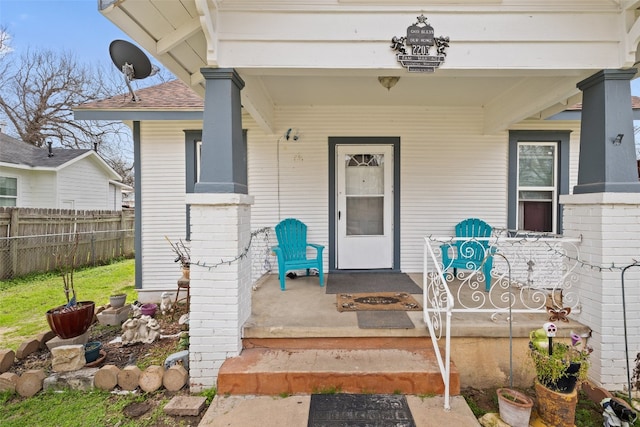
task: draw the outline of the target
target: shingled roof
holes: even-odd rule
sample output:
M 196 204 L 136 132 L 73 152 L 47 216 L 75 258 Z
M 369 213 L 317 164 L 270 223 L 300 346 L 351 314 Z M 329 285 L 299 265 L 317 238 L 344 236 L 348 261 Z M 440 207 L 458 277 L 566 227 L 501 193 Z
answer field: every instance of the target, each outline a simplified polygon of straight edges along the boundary
M 0 162 L 9 164 L 24 165 L 35 168 L 56 168 L 91 151 L 90 149 L 74 149 L 52 148 L 52 156 L 49 156 L 49 150 L 46 148 L 39 148 L 21 141 L 0 132 Z
M 134 102 L 130 93 L 123 94 L 97 101 L 82 104 L 75 108 L 79 109 L 140 109 L 151 110 L 156 109 L 169 110 L 198 110 L 200 111 L 204 109 L 204 100 L 188 86 L 181 81 L 177 80 L 173 80 L 161 84 L 135 91 L 140 101 Z

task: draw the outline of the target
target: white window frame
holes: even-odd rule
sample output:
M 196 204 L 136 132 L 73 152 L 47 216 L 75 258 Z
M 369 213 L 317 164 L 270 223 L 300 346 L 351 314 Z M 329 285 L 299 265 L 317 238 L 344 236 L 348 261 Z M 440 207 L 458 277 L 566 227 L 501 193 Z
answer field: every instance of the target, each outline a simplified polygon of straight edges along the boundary
M 2 178 L 10 179 L 14 179 L 16 183 L 16 195 L 14 196 L 4 195 L 0 195 L 0 199 L 11 199 L 15 200 L 15 205 L 14 203 L 13 207 L 18 206 L 18 199 L 20 192 L 20 185 L 19 178 L 18 176 L 4 175 L 3 174 Z
M 521 211 L 519 204 L 527 199 L 521 199 L 520 194 L 521 191 L 527 191 L 531 192 L 542 191 L 551 193 L 551 200 L 547 199 L 535 199 L 535 201 L 546 202 L 551 201 L 552 225 L 552 229 L 548 232 L 553 233 L 557 233 L 557 224 L 558 220 L 557 216 L 558 208 L 558 154 L 559 148 L 557 143 L 546 141 L 539 141 L 535 142 L 517 142 L 517 163 L 516 161 L 517 168 L 516 177 L 517 181 L 516 198 L 517 196 L 516 211 L 518 230 L 524 230 L 524 215 Z M 551 186 L 521 186 L 520 181 L 520 146 L 548 146 L 553 148 L 553 174 Z

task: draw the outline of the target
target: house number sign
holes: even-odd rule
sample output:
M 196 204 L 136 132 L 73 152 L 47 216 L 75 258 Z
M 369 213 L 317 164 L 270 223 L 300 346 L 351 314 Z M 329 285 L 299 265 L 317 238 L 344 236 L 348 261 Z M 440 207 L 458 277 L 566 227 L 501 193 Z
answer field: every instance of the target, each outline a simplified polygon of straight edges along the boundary
M 390 47 L 397 52 L 397 60 L 410 72 L 434 72 L 444 61 L 446 57 L 449 44 L 449 37 L 434 37 L 434 30 L 432 26 L 427 23 L 427 19 L 423 14 L 417 17 L 417 22 L 407 28 L 406 36 L 398 37 L 394 36 L 391 41 L 392 43 Z M 409 48 L 411 53 L 406 53 Z M 435 48 L 435 52 L 429 51 Z

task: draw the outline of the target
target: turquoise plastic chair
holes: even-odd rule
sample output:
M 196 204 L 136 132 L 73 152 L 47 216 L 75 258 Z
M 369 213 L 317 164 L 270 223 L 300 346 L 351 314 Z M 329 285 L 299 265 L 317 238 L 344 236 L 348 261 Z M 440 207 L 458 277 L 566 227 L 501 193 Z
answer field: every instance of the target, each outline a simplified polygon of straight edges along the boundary
M 492 227 L 482 220 L 475 218 L 469 218 L 458 223 L 455 228 L 455 236 L 458 238 L 468 238 L 471 240 L 458 240 L 451 243 L 441 245 L 443 267 L 443 271 L 453 268 L 454 276 L 457 276 L 457 268 L 468 270 L 478 270 L 482 266 L 482 271 L 485 277 L 485 290 L 489 292 L 491 285 L 491 273 L 493 262 L 493 254 L 495 250 L 489 247 L 488 240 L 474 240 L 475 237 L 490 237 L 492 232 Z M 449 254 L 452 248 L 454 253 L 452 258 Z M 489 255 L 485 262 L 485 257 L 489 252 Z
M 324 246 L 316 244 L 307 243 L 307 226 L 299 220 L 293 218 L 289 218 L 280 222 L 275 228 L 278 244 L 271 249 L 277 254 L 279 273 L 281 291 L 285 291 L 285 279 L 287 271 L 305 269 L 308 277 L 310 273 L 310 269 L 317 269 L 319 277 L 320 287 L 324 286 L 323 273 L 323 260 L 322 255 Z M 312 246 L 316 251 L 316 258 L 307 258 L 307 248 Z

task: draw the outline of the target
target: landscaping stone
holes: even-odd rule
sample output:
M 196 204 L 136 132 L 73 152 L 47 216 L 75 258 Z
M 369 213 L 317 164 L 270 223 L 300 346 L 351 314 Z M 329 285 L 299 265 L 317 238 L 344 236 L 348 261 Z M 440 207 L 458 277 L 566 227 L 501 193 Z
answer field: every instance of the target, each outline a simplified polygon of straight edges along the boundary
M 29 355 L 39 350 L 40 346 L 40 342 L 35 338 L 23 342 L 17 350 L 16 353 L 16 358 L 23 359 Z
M 19 377 L 17 374 L 13 373 L 7 372 L 0 374 L 0 392 L 8 391 L 12 393 L 16 391 L 17 382 Z
M 105 365 L 97 371 L 95 375 L 94 382 L 95 387 L 100 389 L 109 391 L 114 389 L 118 382 L 118 375 L 120 370 L 117 366 L 113 365 Z
M 141 374 L 141 370 L 137 366 L 133 365 L 128 365 L 121 370 L 118 374 L 118 385 L 124 390 L 134 390 L 138 387 Z
M 187 384 L 189 377 L 188 373 L 183 366 L 179 365 L 173 365 L 168 369 L 164 372 L 163 379 L 163 385 L 167 390 L 172 391 L 177 391 L 183 388 Z
M 498 413 L 487 413 L 478 420 L 481 426 L 486 427 L 510 427 L 510 425 L 501 420 Z
M 46 347 L 46 343 L 52 339 L 56 336 L 54 332 L 50 330 L 49 331 L 38 334 L 36 337 L 39 343 L 39 349 L 43 349 Z
M 89 339 L 90 335 L 89 330 L 80 336 L 68 339 L 63 339 L 57 336 L 46 342 L 47 347 L 51 350 L 57 347 L 69 345 L 79 345 L 77 344 L 83 345 L 87 343 Z
M 8 349 L 0 349 L 0 374 L 8 371 L 12 365 L 15 359 L 15 351 Z
M 201 396 L 174 396 L 167 405 L 163 409 L 166 414 L 174 416 L 198 416 L 205 406 L 206 398 Z
M 85 366 L 86 362 L 84 354 L 84 345 L 66 345 L 64 346 L 56 347 L 51 350 L 52 354 L 52 370 L 56 372 L 63 372 L 76 371 L 83 368 Z
M 100 324 L 105 325 L 120 325 L 129 318 L 129 315 L 131 311 L 131 306 L 132 305 L 128 304 L 122 307 L 118 308 L 109 307 L 96 315 Z
M 71 389 L 85 391 L 90 391 L 93 387 L 94 377 L 99 369 L 96 368 L 87 368 L 71 372 L 57 373 L 45 378 L 43 382 L 43 390 L 58 390 Z
M 25 397 L 32 397 L 41 390 L 42 390 L 43 382 L 46 377 L 46 375 L 42 369 L 34 369 L 24 372 L 18 379 L 16 385 L 16 390 L 20 396 Z
M 164 367 L 156 365 L 151 365 L 144 370 L 141 375 L 139 379 L 139 385 L 142 390 L 146 392 L 153 392 L 159 389 L 162 385 L 163 378 L 164 372 Z

